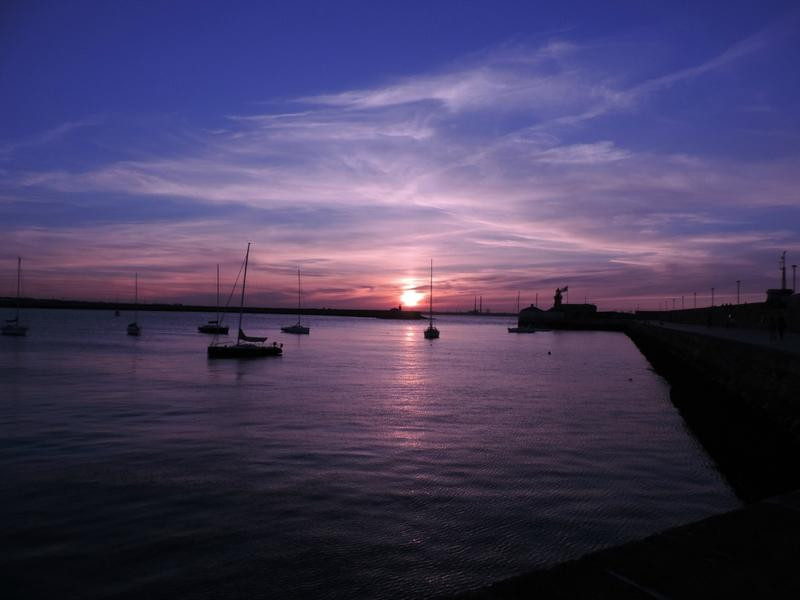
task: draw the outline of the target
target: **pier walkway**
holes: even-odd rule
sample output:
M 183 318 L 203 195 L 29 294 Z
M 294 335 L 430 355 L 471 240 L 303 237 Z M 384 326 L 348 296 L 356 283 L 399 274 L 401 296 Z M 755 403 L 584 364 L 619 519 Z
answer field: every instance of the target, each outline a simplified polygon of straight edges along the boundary
M 643 324 L 702 335 L 744 343 L 774 350 L 780 350 L 795 353 L 800 353 L 800 334 L 792 332 L 785 332 L 783 339 L 779 339 L 777 333 L 771 337 L 769 331 L 720 326 L 716 325 L 712 327 L 697 325 L 690 325 L 674 323 L 667 321 L 638 321 Z
M 507 600 L 519 598 L 600 599 L 751 598 L 800 598 L 800 570 L 796 566 L 800 553 L 800 490 L 687 525 L 674 528 L 638 541 L 590 554 L 578 559 L 516 577 L 458 596 L 462 600 Z

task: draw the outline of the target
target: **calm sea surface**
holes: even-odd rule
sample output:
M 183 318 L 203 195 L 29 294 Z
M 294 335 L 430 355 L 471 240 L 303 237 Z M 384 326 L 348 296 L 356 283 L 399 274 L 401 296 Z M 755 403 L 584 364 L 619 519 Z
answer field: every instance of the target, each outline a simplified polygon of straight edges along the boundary
M 0 593 L 3 597 L 146 598 L 423 598 L 470 588 L 739 506 L 739 502 L 669 402 L 669 389 L 625 335 L 602 332 L 542 332 L 531 335 L 507 334 L 503 318 L 440 318 L 441 340 L 423 340 L 424 322 L 310 317 L 311 336 L 282 335 L 278 327 L 294 322 L 290 315 L 246 315 L 246 332 L 284 342 L 284 357 L 249 361 L 207 360 L 205 351 L 211 337 L 196 333 L 206 314 L 141 312 L 142 337 L 124 334 L 130 314 L 117 318 L 104 311 L 26 311 L 31 330 L 27 338 L 0 338 Z

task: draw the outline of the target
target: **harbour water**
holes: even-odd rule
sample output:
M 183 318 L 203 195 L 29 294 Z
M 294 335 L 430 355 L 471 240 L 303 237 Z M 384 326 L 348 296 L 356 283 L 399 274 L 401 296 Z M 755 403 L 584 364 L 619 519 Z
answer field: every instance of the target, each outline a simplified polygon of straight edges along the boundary
M 518 336 L 505 332 L 509 319 L 447 316 L 437 321 L 442 338 L 430 342 L 422 338 L 426 322 L 310 317 L 311 336 L 282 335 L 278 327 L 294 322 L 292 315 L 247 315 L 246 331 L 284 343 L 283 357 L 248 361 L 208 360 L 204 351 L 211 337 L 195 332 L 207 314 L 139 312 L 142 335 L 137 339 L 124 334 L 130 316 L 96 311 L 29 310 L 23 315 L 31 327 L 28 338 L 0 339 L 0 547 L 0 574 L 7 597 L 110 598 L 424 598 L 464 590 L 739 506 L 739 501 L 669 401 L 669 389 L 625 335 L 606 332 L 545 332 Z

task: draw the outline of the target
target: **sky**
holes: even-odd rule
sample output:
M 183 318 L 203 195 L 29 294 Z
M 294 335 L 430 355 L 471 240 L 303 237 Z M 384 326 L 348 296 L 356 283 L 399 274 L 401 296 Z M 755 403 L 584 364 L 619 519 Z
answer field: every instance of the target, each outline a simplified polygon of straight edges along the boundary
M 478 294 L 493 312 L 514 310 L 518 291 L 523 305 L 550 306 L 555 287 L 569 286 L 570 302 L 594 302 L 602 310 L 656 309 L 667 303 L 708 305 L 713 286 L 717 303 L 735 301 L 737 279 L 745 301 L 762 301 L 767 287 L 779 287 L 778 259 L 786 250 L 788 266 L 800 261 L 800 10 L 794 2 L 545 2 L 471 1 L 111 2 L 11 0 L 0 4 L 0 296 L 16 293 L 16 256 L 23 256 L 23 293 L 44 298 L 130 300 L 137 272 L 140 298 L 152 302 L 213 303 L 216 265 L 220 264 L 223 289 L 229 291 L 250 241 L 249 305 L 292 306 L 300 268 L 306 306 L 387 308 L 415 290 L 425 304 L 431 259 L 434 263 L 435 301 L 438 309 L 469 309 Z

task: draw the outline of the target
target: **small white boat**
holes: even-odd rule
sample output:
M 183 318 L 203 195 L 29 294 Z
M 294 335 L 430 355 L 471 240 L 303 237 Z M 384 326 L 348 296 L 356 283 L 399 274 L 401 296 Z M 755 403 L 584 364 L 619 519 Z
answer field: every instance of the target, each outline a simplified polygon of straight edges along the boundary
M 434 325 L 434 320 L 432 315 L 433 295 L 433 262 L 431 258 L 430 284 L 429 303 L 429 327 L 424 332 L 425 339 L 438 339 L 440 336 L 440 332 Z
M 18 257 L 17 290 L 17 298 L 16 313 L 14 318 L 6 320 L 5 325 L 1 328 L 2 335 L 19 337 L 26 336 L 28 330 L 27 326 L 20 324 L 20 298 L 21 266 L 21 257 Z
M 300 272 L 298 268 L 298 316 L 297 323 L 293 325 L 281 327 L 281 331 L 285 333 L 298 334 L 310 334 L 310 328 L 301 324 L 301 295 Z

